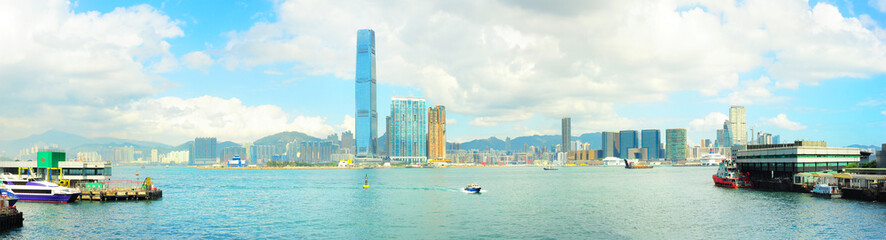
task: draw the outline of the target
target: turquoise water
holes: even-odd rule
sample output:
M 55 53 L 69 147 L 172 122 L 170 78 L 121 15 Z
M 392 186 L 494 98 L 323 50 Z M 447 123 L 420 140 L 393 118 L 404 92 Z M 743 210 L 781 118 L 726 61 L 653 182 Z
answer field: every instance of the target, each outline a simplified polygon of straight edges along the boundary
M 831 200 L 814 198 L 805 194 L 726 189 L 714 187 L 711 177 L 716 168 L 684 168 L 662 167 L 640 170 L 598 167 L 577 167 L 548 171 L 533 167 L 487 168 L 293 170 L 203 170 L 199 169 L 150 167 L 143 169 L 115 166 L 115 179 L 135 179 L 135 170 L 143 176 L 151 176 L 165 196 L 156 201 L 102 202 L 78 202 L 73 204 L 17 203 L 25 218 L 24 228 L 0 234 L 2 239 L 104 239 L 125 238 L 158 239 L 344 238 L 349 239 L 385 238 L 415 239 L 466 238 L 526 238 L 581 239 L 595 238 L 618 239 L 629 238 L 676 239 L 767 239 L 830 238 L 880 239 L 884 237 L 883 225 L 886 221 L 886 204 L 840 199 Z M 482 194 L 466 194 L 460 189 L 473 181 L 485 188 Z M 365 174 L 369 174 L 371 189 L 361 188 Z

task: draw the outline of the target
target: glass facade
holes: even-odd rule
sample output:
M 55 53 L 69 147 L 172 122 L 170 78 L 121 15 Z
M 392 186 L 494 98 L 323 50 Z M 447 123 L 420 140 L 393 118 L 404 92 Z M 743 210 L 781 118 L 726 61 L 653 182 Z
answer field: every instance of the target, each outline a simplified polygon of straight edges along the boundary
M 571 141 L 571 118 L 569 117 L 564 117 L 561 121 L 561 125 L 562 131 L 561 136 L 562 140 L 561 145 L 561 152 L 568 152 L 571 150 L 576 150 L 574 149 L 570 149 Z
M 619 134 L 615 132 L 602 132 L 602 145 L 603 157 L 619 157 Z
M 748 145 L 747 138 L 746 111 L 746 109 L 742 106 L 730 106 L 729 124 L 730 124 L 729 130 L 732 135 L 732 139 L 731 143 L 734 145 Z
M 428 131 L 427 126 L 427 109 L 425 100 L 421 98 L 403 97 L 393 97 L 391 105 L 391 120 L 392 124 L 391 136 L 392 140 L 391 143 L 392 159 L 408 159 L 409 162 L 416 162 L 416 159 L 424 158 L 426 161 L 427 153 L 427 135 Z
M 686 129 L 666 129 L 666 160 L 677 162 L 676 161 L 686 160 L 688 155 L 688 150 Z
M 648 129 L 641 131 L 641 147 L 647 149 L 647 155 L 648 159 L 656 159 L 663 158 L 659 154 L 661 148 L 660 129 Z
M 619 148 L 620 158 L 627 159 L 635 159 L 635 156 L 628 156 L 630 155 L 628 151 L 631 148 L 637 148 L 639 143 L 638 134 L 637 130 L 623 130 L 619 132 Z
M 376 99 L 376 60 L 375 35 L 373 30 L 365 29 L 358 31 L 355 80 L 356 84 L 355 91 L 356 114 L 355 125 L 355 135 L 356 155 L 359 157 L 373 157 L 377 152 L 377 122 Z

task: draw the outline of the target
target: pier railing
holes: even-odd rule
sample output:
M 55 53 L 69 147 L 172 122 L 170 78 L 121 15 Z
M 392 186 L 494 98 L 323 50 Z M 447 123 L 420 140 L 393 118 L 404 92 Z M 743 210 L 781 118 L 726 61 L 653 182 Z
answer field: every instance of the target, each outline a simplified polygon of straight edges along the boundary
M 120 190 L 124 189 L 131 190 L 141 189 L 142 190 L 146 190 L 151 189 L 147 181 L 121 180 L 107 180 L 105 181 L 87 182 L 83 182 L 79 183 L 77 187 L 82 190 Z

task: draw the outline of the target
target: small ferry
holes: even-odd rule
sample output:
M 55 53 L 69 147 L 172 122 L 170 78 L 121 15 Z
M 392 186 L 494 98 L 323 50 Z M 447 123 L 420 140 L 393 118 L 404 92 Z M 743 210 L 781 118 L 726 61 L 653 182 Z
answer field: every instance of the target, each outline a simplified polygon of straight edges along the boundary
M 817 197 L 826 198 L 841 198 L 841 193 L 840 189 L 836 186 L 829 185 L 825 184 L 819 184 L 815 185 L 812 191 L 813 196 Z
M 80 194 L 80 191 L 76 189 L 66 187 L 62 187 L 54 183 L 44 181 L 34 178 L 20 179 L 8 174 L 0 176 L 1 183 L 0 184 L 0 189 L 8 191 L 12 193 L 22 201 L 31 202 L 71 203 L 75 201 Z
M 752 187 L 749 177 L 744 175 L 739 172 L 733 160 L 725 160 L 720 162 L 718 172 L 712 176 L 716 186 L 730 188 L 747 188 Z
M 639 163 L 631 163 L 626 159 L 624 159 L 625 167 L 627 169 L 650 169 L 654 167 L 652 166 Z
M 558 169 L 553 167 L 553 166 L 549 167 L 545 167 L 542 169 L 547 170 L 558 170 Z
M 481 187 L 477 184 L 470 184 L 466 186 L 464 190 L 467 192 L 472 193 L 480 193 Z

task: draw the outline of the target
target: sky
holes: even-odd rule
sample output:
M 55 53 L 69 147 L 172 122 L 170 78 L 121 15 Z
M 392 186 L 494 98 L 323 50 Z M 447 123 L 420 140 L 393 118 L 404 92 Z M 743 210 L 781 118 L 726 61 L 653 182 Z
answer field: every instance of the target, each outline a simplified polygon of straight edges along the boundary
M 0 1 L 0 134 L 0 140 L 16 139 L 54 129 L 91 137 L 115 137 L 178 145 L 199 136 L 245 143 L 280 131 L 299 131 L 318 137 L 354 129 L 354 81 L 357 29 L 374 29 L 376 34 L 379 123 L 389 113 L 391 96 L 426 97 L 429 106 L 446 105 L 448 142 L 459 142 L 491 137 L 505 138 L 539 134 L 559 134 L 561 117 L 571 116 L 573 135 L 603 131 L 686 128 L 691 145 L 698 145 L 699 139 L 714 139 L 733 104 L 746 107 L 748 128 L 780 135 L 782 140 L 825 140 L 832 146 L 886 143 L 886 0 L 835 1 L 632 1 L 317 1 Z

